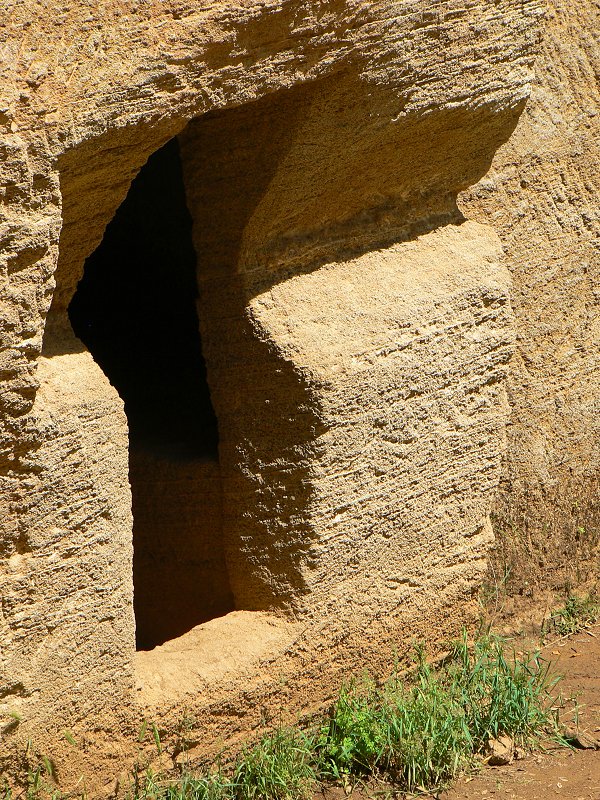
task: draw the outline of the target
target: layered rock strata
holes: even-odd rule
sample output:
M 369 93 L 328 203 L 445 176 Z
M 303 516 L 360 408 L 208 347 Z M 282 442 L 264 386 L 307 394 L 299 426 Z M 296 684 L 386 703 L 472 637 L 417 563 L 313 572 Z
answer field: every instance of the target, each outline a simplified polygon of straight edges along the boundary
M 398 2 L 221 2 L 208 5 L 154 0 L 135 7 L 113 4 L 39 7 L 32 2 L 7 3 L 2 31 L 2 326 L 2 673 L 3 767 L 8 771 L 51 751 L 63 786 L 83 776 L 113 775 L 133 762 L 142 719 L 152 720 L 174 759 L 185 715 L 188 758 L 203 755 L 276 715 L 283 705 L 292 718 L 322 705 L 348 670 L 385 666 L 393 649 L 401 656 L 415 638 L 437 640 L 455 633 L 469 617 L 491 539 L 490 512 L 498 488 L 507 422 L 505 378 L 516 335 L 509 299 L 510 279 L 493 229 L 463 217 L 456 197 L 485 175 L 499 146 L 509 138 L 526 101 L 542 9 L 537 2 L 409 4 Z M 134 452 L 135 420 L 119 380 L 83 344 L 98 317 L 74 337 L 72 303 L 78 284 L 141 168 L 176 136 L 197 265 L 198 316 L 208 384 L 219 428 L 218 460 L 207 466 Z M 180 556 L 186 579 L 144 584 L 150 606 L 161 609 L 161 594 L 195 584 L 188 571 L 196 561 L 207 600 L 215 593 L 204 576 L 223 573 L 215 617 L 136 655 L 132 569 L 136 527 L 146 518 L 155 548 L 139 569 Z M 155 370 L 179 364 L 166 327 Z M 170 518 L 184 526 L 185 553 L 172 545 Z M 195 536 L 214 543 L 214 560 L 192 542 Z M 194 518 L 198 487 L 211 482 Z M 147 289 L 143 269 L 137 275 L 141 304 Z M 114 357 L 132 344 L 126 337 L 112 346 Z

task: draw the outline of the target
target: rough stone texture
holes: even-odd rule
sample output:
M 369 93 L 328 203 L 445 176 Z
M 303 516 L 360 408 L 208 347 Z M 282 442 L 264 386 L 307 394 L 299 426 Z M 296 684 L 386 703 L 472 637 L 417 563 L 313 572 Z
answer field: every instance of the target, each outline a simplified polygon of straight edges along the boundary
M 53 347 L 45 349 L 38 362 L 37 377 L 40 384 L 28 423 L 35 426 L 36 448 L 29 451 L 29 475 L 21 480 L 28 500 L 19 518 L 21 532 L 2 568 L 2 615 L 1 619 L 3 734 L 15 727 L 14 714 L 22 716 L 32 736 L 62 738 L 61 728 L 66 722 L 75 729 L 87 727 L 109 696 L 114 703 L 114 726 L 123 725 L 123 709 L 132 694 L 133 651 L 122 644 L 133 639 L 134 629 L 130 585 L 122 579 L 132 558 L 130 489 L 127 480 L 127 423 L 120 399 L 71 330 L 52 329 L 45 332 Z M 22 748 L 16 754 L 20 762 L 25 753 Z
M 491 532 L 489 514 L 499 481 L 507 412 L 504 381 L 514 342 L 508 276 L 494 231 L 460 215 L 455 197 L 486 174 L 497 148 L 511 135 L 526 100 L 542 10 L 538 2 L 313 2 L 277 0 L 199 4 L 152 0 L 131 8 L 112 3 L 66 6 L 5 2 L 2 23 L 2 276 L 2 635 L 2 768 L 15 770 L 26 760 L 51 752 L 63 786 L 86 774 L 97 781 L 132 763 L 142 717 L 156 721 L 169 755 L 187 713 L 192 756 L 237 740 L 283 706 L 290 717 L 317 709 L 351 668 L 383 668 L 393 648 L 401 655 L 415 637 L 452 635 L 472 612 L 469 600 L 482 578 Z M 90 355 L 70 334 L 66 312 L 84 267 L 138 171 L 153 152 L 177 134 L 198 262 L 200 323 L 210 385 L 219 423 L 223 508 L 223 549 L 236 612 L 206 623 L 149 653 L 134 653 L 131 520 L 126 421 L 119 397 Z M 78 747 L 66 743 L 63 730 L 73 731 Z
M 508 384 L 511 413 L 508 431 L 508 452 L 499 496 L 495 506 L 495 525 L 498 541 L 489 579 L 501 593 L 529 595 L 597 582 L 600 535 L 599 476 L 600 472 L 600 201 L 600 9 L 594 1 L 553 2 L 549 6 L 542 48 L 536 66 L 531 98 L 513 136 L 499 151 L 487 176 L 462 198 L 464 213 L 493 225 L 504 243 L 506 265 L 512 273 L 517 346 Z

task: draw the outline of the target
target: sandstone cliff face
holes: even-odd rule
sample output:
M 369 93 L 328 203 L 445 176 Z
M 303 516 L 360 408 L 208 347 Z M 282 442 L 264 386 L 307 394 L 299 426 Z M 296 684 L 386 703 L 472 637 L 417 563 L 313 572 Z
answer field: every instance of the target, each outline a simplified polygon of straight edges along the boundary
M 490 223 L 501 237 L 513 283 L 511 295 L 518 341 L 508 380 L 510 413 L 507 454 L 501 488 L 495 507 L 497 542 L 490 578 L 510 593 L 529 595 L 548 589 L 563 590 L 598 580 L 600 431 L 600 292 L 600 203 L 600 11 L 597 4 L 550 2 L 530 100 L 513 136 L 499 151 L 486 178 L 463 196 L 462 207 L 467 215 Z
M 15 768 L 27 757 L 52 749 L 62 781 L 129 765 L 142 718 L 155 721 L 165 742 L 175 735 L 185 710 L 191 723 L 192 756 L 251 729 L 282 704 L 292 716 L 318 707 L 349 668 L 380 665 L 415 638 L 450 636 L 473 613 L 468 601 L 482 579 L 506 440 L 506 374 L 515 343 L 509 274 L 494 230 L 461 214 L 455 199 L 486 174 L 497 150 L 511 136 L 526 101 L 542 9 L 537 2 L 478 3 L 310 2 L 146 3 L 131 9 L 116 3 L 40 10 L 34 2 L 8 4 L 2 50 L 2 372 L 2 697 L 4 766 Z M 143 202 L 154 180 L 157 203 L 176 170 L 184 188 L 190 241 L 198 263 L 193 282 L 179 270 L 178 237 L 169 241 L 166 227 Z M 191 345 L 170 305 L 170 291 L 179 284 L 188 320 L 196 314 L 199 340 Z M 191 360 L 205 371 L 210 394 L 187 403 Z M 218 424 L 218 453 L 209 443 L 211 425 L 194 426 L 210 404 Z M 177 136 L 176 166 L 154 166 L 172 144 Z M 483 220 L 490 216 L 476 192 L 468 209 Z M 64 744 L 63 730 L 76 732 L 77 749 Z

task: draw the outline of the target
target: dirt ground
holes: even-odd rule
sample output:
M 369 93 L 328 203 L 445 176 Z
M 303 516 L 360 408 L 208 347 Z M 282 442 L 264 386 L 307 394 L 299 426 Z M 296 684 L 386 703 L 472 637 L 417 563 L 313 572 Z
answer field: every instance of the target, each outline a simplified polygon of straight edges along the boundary
M 489 767 L 472 779 L 466 778 L 459 781 L 455 788 L 442 794 L 440 800 L 472 800 L 484 798 L 506 798 L 510 800 L 546 800 L 557 797 L 573 800 L 600 800 L 600 751 L 556 749 L 544 754 L 536 754 L 507 766 L 495 768 Z M 579 729 L 600 738 L 600 625 L 588 631 L 547 645 L 543 653 L 556 661 L 556 671 L 565 676 L 561 687 L 562 695 L 576 697 L 579 704 Z
M 600 750 L 576 750 L 554 747 L 542 753 L 535 753 L 504 767 L 486 767 L 478 774 L 461 778 L 452 789 L 437 795 L 421 795 L 421 800 L 549 800 L 556 798 L 567 800 L 600 800 Z M 564 676 L 560 689 L 564 697 L 576 697 L 579 704 L 579 730 L 600 739 L 600 624 L 589 631 L 549 643 L 544 649 L 544 655 L 556 662 L 555 671 Z M 364 791 L 354 790 L 350 796 L 351 800 L 366 800 L 371 797 L 383 800 L 405 797 L 383 785 Z M 325 795 L 326 800 L 340 800 L 348 795 L 341 789 L 335 789 Z

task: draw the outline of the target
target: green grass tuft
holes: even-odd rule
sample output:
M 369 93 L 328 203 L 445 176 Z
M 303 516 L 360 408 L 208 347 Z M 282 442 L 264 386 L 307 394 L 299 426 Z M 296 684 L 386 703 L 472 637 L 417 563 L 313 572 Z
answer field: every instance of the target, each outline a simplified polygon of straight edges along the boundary
M 521 746 L 532 746 L 544 735 L 556 735 L 557 723 L 552 707 L 552 693 L 560 679 L 551 675 L 550 662 L 542 657 L 539 650 L 519 657 L 513 650 L 507 657 L 508 649 L 504 640 L 490 634 L 479 639 L 470 650 L 465 637 L 454 645 L 452 661 L 447 670 L 452 694 L 465 711 L 467 725 L 473 740 L 473 750 L 479 753 L 490 739 L 505 734 L 510 736 Z
M 131 798 L 137 800 L 228 800 L 234 797 L 232 782 L 220 771 L 211 771 L 197 777 L 187 773 L 175 780 L 161 780 L 149 770 L 140 780 L 139 776 L 134 785 Z
M 243 751 L 233 774 L 233 787 L 236 800 L 261 800 L 266 797 L 272 800 L 301 800 L 312 797 L 317 776 L 314 764 L 314 743 L 310 737 L 298 729 L 290 728 L 280 728 L 270 735 L 263 738 L 259 744 L 253 748 Z
M 137 779 L 132 791 L 132 800 L 308 800 L 312 797 L 317 778 L 314 761 L 314 743 L 308 735 L 296 728 L 281 728 L 263 737 L 257 745 L 242 751 L 229 775 L 225 774 L 221 769 L 208 771 L 204 775 L 194 776 L 186 774 L 175 781 L 162 781 L 150 772 Z
M 520 659 L 514 654 L 505 656 L 506 643 L 495 637 L 486 635 L 470 648 L 465 637 L 453 645 L 451 655 L 438 670 L 428 665 L 422 653 L 414 676 L 406 685 L 395 676 L 380 689 L 355 685 L 343 689 L 327 723 L 322 729 L 319 745 L 323 775 L 334 779 L 377 772 L 390 779 L 405 791 L 434 790 L 445 785 L 473 762 L 475 756 L 483 752 L 489 740 L 505 734 L 522 746 L 530 746 L 542 736 L 551 735 L 558 738 L 556 718 L 552 708 L 551 692 L 557 681 L 550 676 L 548 663 L 535 653 Z

